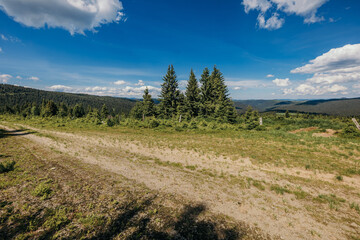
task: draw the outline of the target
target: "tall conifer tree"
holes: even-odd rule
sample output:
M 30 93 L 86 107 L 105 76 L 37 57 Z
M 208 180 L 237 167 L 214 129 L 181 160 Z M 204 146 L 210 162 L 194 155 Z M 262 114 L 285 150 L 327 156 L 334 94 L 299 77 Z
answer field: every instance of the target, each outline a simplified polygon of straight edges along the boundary
M 205 68 L 202 73 L 200 81 L 201 85 L 200 92 L 200 98 L 201 102 L 200 111 L 203 116 L 207 116 L 208 114 L 208 107 L 210 104 L 210 98 L 212 86 L 210 80 L 210 73 L 208 68 Z
M 199 108 L 200 92 L 197 80 L 195 75 L 192 69 L 191 70 L 190 75 L 187 86 L 185 95 L 186 97 L 186 108 L 188 113 L 190 117 L 196 117 L 199 113 Z
M 172 117 L 176 115 L 179 101 L 179 96 L 180 92 L 178 89 L 178 83 L 177 78 L 173 65 L 169 65 L 167 73 L 163 78 L 164 83 L 163 81 L 160 97 L 160 111 L 163 116 L 168 117 Z
M 154 109 L 154 105 L 155 105 L 151 95 L 150 96 L 149 91 L 147 87 L 146 88 L 144 91 L 143 100 L 142 105 L 143 103 L 143 112 L 144 116 L 153 116 L 155 113 Z

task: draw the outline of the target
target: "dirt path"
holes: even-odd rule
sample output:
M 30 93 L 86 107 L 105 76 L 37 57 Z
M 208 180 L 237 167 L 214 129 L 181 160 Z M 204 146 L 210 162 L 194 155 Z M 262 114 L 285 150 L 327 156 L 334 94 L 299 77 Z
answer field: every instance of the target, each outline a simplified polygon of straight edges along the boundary
M 306 181 L 321 181 L 322 187 L 312 184 L 302 186 L 309 194 L 328 193 L 332 190 L 347 188 L 360 187 L 359 178 L 344 179 L 345 181 L 338 185 L 334 186 L 333 176 L 329 174 L 315 174 L 307 171 L 296 169 L 287 169 L 253 165 L 249 158 L 233 160 L 224 157 L 204 156 L 196 152 L 180 149 L 148 147 L 137 141 L 122 140 L 121 136 L 113 137 L 90 134 L 83 135 L 38 129 L 27 126 L 22 126 L 37 132 L 37 134 L 30 134 L 22 136 L 34 142 L 50 148 L 55 151 L 75 157 L 89 164 L 97 165 L 104 169 L 121 175 L 140 183 L 145 184 L 148 188 L 160 191 L 174 197 L 181 196 L 192 201 L 202 202 L 208 205 L 211 211 L 223 214 L 240 221 L 244 221 L 258 227 L 275 238 L 290 239 L 343 239 L 350 234 L 360 234 L 359 224 L 352 222 L 339 227 L 339 221 L 348 214 L 341 211 L 334 216 L 327 206 L 322 206 L 313 211 L 305 210 L 310 203 L 304 199 L 298 199 L 291 194 L 280 195 L 268 188 L 273 185 L 287 186 L 296 189 L 300 185 L 281 176 L 293 177 L 301 175 Z M 331 215 L 320 220 L 318 214 Z M 6 125 L 1 127 L 9 129 Z

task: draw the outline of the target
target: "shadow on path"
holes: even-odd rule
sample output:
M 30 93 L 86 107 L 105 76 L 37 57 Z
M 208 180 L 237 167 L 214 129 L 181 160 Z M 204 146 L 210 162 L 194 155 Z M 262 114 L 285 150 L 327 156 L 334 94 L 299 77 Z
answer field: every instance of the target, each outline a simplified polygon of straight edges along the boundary
M 22 136 L 32 134 L 37 132 L 31 131 L 28 130 L 30 129 L 13 130 L 8 130 L 0 129 L 0 138 L 3 138 L 15 136 Z

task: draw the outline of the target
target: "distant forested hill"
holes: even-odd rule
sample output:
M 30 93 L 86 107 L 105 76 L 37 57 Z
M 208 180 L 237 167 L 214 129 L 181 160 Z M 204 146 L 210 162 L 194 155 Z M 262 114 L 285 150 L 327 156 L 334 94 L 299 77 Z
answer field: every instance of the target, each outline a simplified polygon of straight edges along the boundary
M 89 95 L 83 94 L 79 94 L 56 92 L 40 90 L 5 84 L 0 84 L 0 105 L 7 105 L 11 107 L 18 105 L 22 105 L 26 103 L 34 103 L 41 104 L 43 99 L 48 100 L 52 100 L 57 103 L 61 103 L 62 102 L 70 106 L 74 106 L 76 104 L 82 104 L 86 108 L 89 106 L 100 109 L 104 103 L 110 109 L 115 109 L 115 113 L 129 113 L 131 109 L 135 104 L 136 100 L 127 99 L 127 98 L 108 97 Z
M 16 105 L 22 105 L 25 103 L 34 103 L 41 104 L 42 99 L 48 100 L 52 100 L 57 103 L 63 102 L 68 105 L 72 106 L 76 104 L 82 104 L 85 108 L 89 106 L 100 109 L 104 103 L 110 109 L 114 108 L 117 113 L 129 113 L 131 109 L 135 104 L 136 100 L 124 98 L 96 96 L 92 95 L 56 92 L 40 90 L 5 84 L 0 84 L 0 106 L 8 105 L 8 106 L 12 107 Z M 316 100 L 293 101 L 285 100 L 234 100 L 234 104 L 239 113 L 244 113 L 249 105 L 261 112 L 271 112 L 269 111 L 282 112 L 288 110 L 292 112 L 311 113 L 326 114 L 331 115 L 356 116 L 360 115 L 360 98 L 354 98 L 350 99 L 338 99 Z M 159 103 L 156 99 L 155 103 Z
M 353 98 L 349 99 L 338 99 L 316 100 L 295 101 L 281 100 L 235 100 L 235 105 L 239 112 L 245 112 L 248 105 L 261 112 L 267 112 L 271 111 L 282 112 L 288 110 L 292 112 L 311 113 L 333 115 L 352 116 L 356 116 L 360 115 L 360 98 Z

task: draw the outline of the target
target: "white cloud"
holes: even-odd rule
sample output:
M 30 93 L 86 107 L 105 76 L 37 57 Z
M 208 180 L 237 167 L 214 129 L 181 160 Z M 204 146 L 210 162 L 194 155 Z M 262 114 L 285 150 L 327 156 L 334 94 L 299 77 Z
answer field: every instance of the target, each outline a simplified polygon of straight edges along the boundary
M 123 80 L 119 80 L 113 83 L 116 85 L 123 85 L 127 83 Z
M 21 42 L 21 40 L 16 37 L 12 36 L 5 36 L 4 34 L 0 34 L 0 38 L 5 41 L 16 42 Z
M 54 85 L 48 88 L 51 90 L 56 91 L 71 91 L 73 88 L 67 86 L 61 85 Z
M 0 76 L 0 82 L 3 83 L 8 83 L 8 81 L 13 77 L 11 75 L 7 74 L 3 74 L 1 75 Z
M 281 28 L 285 21 L 283 18 L 279 18 L 279 13 L 282 12 L 289 15 L 294 14 L 300 16 L 304 18 L 304 23 L 309 23 L 307 24 L 323 21 L 324 19 L 323 17 L 319 17 L 316 15 L 319 8 L 329 0 L 243 0 L 242 4 L 244 5 L 245 11 L 247 13 L 252 10 L 255 10 L 259 12 L 258 19 L 257 17 L 259 27 L 264 29 L 273 30 Z M 271 16 L 267 21 L 264 14 L 271 15 Z
M 318 86 L 320 85 L 314 86 L 313 85 L 306 83 L 300 85 L 294 89 L 284 89 L 283 91 L 285 95 L 318 95 L 331 94 L 335 95 L 340 93 L 343 94 L 347 94 L 346 90 L 349 89 L 346 87 L 341 85 L 335 84 L 336 85 Z
M 39 81 L 40 79 L 38 77 L 32 76 L 27 79 L 34 81 Z
M 310 61 L 310 63 L 303 66 L 295 69 L 290 72 L 294 73 L 315 73 L 332 71 L 337 70 L 342 70 L 350 68 L 358 67 L 360 64 L 360 44 L 349 44 L 342 47 L 332 49 L 326 53 Z
M 134 85 L 139 86 L 144 86 L 145 84 L 143 80 L 138 80 L 138 83 Z
M 21 80 L 23 78 L 20 76 L 16 76 L 16 79 Z
M 241 90 L 243 88 L 241 87 L 235 87 L 232 89 L 237 90 Z
M 258 10 L 262 12 L 266 12 L 268 9 L 272 7 L 272 4 L 267 0 L 243 0 L 243 4 L 245 8 L 245 12 L 247 13 L 251 10 Z
M 257 19 L 259 27 L 263 29 L 274 30 L 281 28 L 283 25 L 285 20 L 278 17 L 280 15 L 276 13 L 274 13 L 270 18 L 266 20 L 263 14 L 259 14 Z
M 61 85 L 54 85 L 50 87 L 48 87 L 48 89 L 56 91 L 62 91 L 76 93 L 81 93 L 95 95 L 103 96 L 126 97 L 138 97 L 138 98 L 142 97 L 143 93 L 146 88 L 148 88 L 150 93 L 154 96 L 156 96 L 160 93 L 161 89 L 153 86 L 142 86 L 138 87 L 126 86 L 121 88 L 117 87 L 106 87 L 102 86 L 86 87 L 72 87 Z
M 1 47 L 0 48 L 0 53 L 3 51 Z
M 269 74 L 265 77 L 270 78 L 276 77 L 272 74 Z
M 50 1 L 34 0 L 0 0 L 0 9 L 4 11 L 7 15 L 11 16 L 15 21 L 25 25 L 25 26 L 39 28 L 43 27 L 62 28 L 67 30 L 72 34 L 77 33 L 84 34 L 85 30 L 95 31 L 95 28 L 100 27 L 101 25 L 113 22 L 118 22 L 124 16 L 122 3 L 118 0 L 54 0 Z
M 317 17 L 316 14 L 318 9 L 329 0 L 270 0 L 273 2 L 277 5 L 277 9 L 284 11 L 286 13 L 291 14 L 295 14 L 299 16 L 305 17 L 304 22 L 307 23 L 313 23 L 318 22 L 324 20 L 324 18 L 322 17 Z
M 346 90 L 351 86 L 349 84 L 354 82 L 360 84 L 360 44 L 355 44 L 353 45 L 346 45 L 342 47 L 333 49 L 309 61 L 309 63 L 305 65 L 292 70 L 291 73 L 312 74 L 312 77 L 306 79 L 306 81 L 295 89 L 287 89 L 287 94 L 292 91 L 296 94 L 322 95 L 328 93 L 335 94 L 339 93 L 346 94 Z M 358 85 L 355 83 L 354 87 Z
M 357 84 L 353 85 L 353 88 L 358 89 L 360 89 L 360 84 Z
M 281 87 L 286 87 L 290 85 L 291 83 L 289 79 L 290 78 L 282 79 L 276 78 L 276 79 L 272 81 L 276 86 Z

